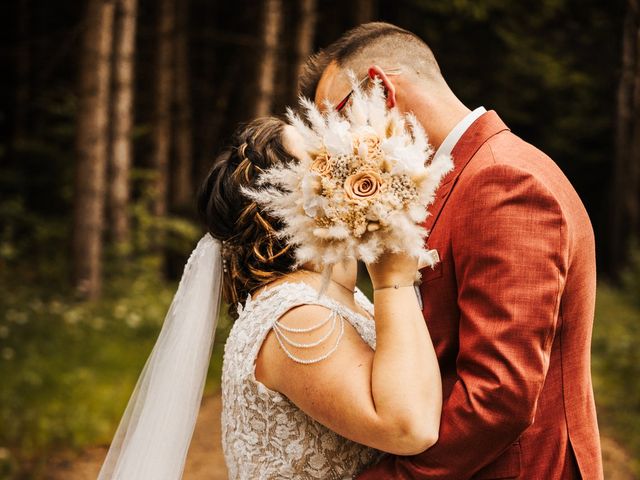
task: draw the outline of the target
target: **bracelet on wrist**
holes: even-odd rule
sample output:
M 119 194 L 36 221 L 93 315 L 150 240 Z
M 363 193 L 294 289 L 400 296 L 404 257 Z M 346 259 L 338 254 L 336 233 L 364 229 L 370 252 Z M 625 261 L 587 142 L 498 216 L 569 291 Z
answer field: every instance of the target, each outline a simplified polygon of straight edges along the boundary
M 411 284 L 405 285 L 407 284 L 394 284 L 386 286 L 379 287 L 375 287 L 374 290 L 375 291 L 387 289 L 394 289 L 407 288 L 409 287 L 414 288 L 420 285 L 421 283 L 420 281 L 416 281 Z

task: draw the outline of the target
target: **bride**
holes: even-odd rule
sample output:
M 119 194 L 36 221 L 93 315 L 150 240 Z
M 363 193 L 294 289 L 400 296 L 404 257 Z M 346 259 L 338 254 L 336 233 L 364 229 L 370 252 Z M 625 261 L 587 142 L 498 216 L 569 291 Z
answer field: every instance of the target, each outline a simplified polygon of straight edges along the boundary
M 322 275 L 307 264 L 294 269 L 294 248 L 275 235 L 281 224 L 240 191 L 242 187 L 253 187 L 260 172 L 279 162 L 294 162 L 301 154 L 296 130 L 277 118 L 258 119 L 237 130 L 230 146 L 216 158 L 200 190 L 197 204 L 207 232 L 190 257 L 158 340 L 137 385 L 101 471 L 99 479 L 180 479 L 198 410 L 214 334 L 220 293 L 235 320 L 225 347 L 222 380 L 222 442 L 229 475 L 233 479 L 300 478 L 334 479 L 351 478 L 386 452 L 399 455 L 418 454 L 437 441 L 442 398 L 438 361 L 413 287 L 419 271 L 418 259 L 402 254 L 385 254 L 375 263 L 366 265 L 375 291 L 373 305 L 356 286 L 357 264 L 355 260 L 334 268 L 329 285 L 321 296 Z

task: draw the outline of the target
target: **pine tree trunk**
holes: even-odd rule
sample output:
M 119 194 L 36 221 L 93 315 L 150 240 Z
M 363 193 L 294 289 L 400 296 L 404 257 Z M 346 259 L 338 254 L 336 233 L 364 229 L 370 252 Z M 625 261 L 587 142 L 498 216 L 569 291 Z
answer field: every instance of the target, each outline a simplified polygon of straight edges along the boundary
M 18 45 L 16 63 L 16 87 L 14 99 L 15 103 L 15 109 L 13 131 L 13 148 L 19 148 L 26 138 L 29 99 L 30 95 L 30 62 L 31 60 L 29 42 L 29 9 L 30 5 L 28 0 L 19 0 L 17 6 L 17 17 Z
M 235 62 L 227 67 L 224 76 L 217 89 L 213 108 L 209 109 L 205 118 L 203 146 L 199 163 L 198 174 L 198 179 L 204 179 L 212 164 L 215 152 L 215 141 L 219 139 L 229 106 L 230 101 L 237 75 L 240 70 L 240 62 Z
M 193 163 L 192 118 L 190 87 L 190 81 L 188 29 L 188 14 L 189 4 L 187 0 L 178 1 L 176 14 L 177 24 L 175 40 L 175 160 L 172 175 L 172 190 L 171 194 L 172 206 L 176 211 L 185 211 L 190 205 L 193 195 L 192 168 Z
M 113 21 L 114 17 L 114 2 L 105 0 L 89 0 L 86 13 L 86 29 L 83 40 L 79 84 L 79 99 L 76 134 L 77 163 L 75 185 L 72 250 L 73 260 L 73 283 L 77 292 L 84 297 L 92 299 L 98 297 L 101 289 L 102 257 L 102 231 L 104 220 L 105 178 L 107 159 L 108 135 L 108 114 Z
M 173 40 L 175 25 L 175 0 L 159 0 L 159 8 L 157 24 L 157 49 L 155 87 L 155 102 L 152 137 L 152 165 L 155 170 L 153 213 L 157 216 L 164 216 L 167 212 L 169 173 L 172 128 L 171 121 L 172 90 L 173 82 L 173 63 L 174 53 Z
M 632 238 L 640 241 L 640 3 L 636 0 L 630 1 L 630 8 L 633 12 L 634 24 L 633 36 L 635 43 L 635 52 L 634 89 L 632 117 L 633 123 L 631 137 L 630 155 L 628 196 L 627 201 L 631 234 Z
M 373 21 L 377 18 L 377 4 L 376 0 L 357 0 L 353 3 L 354 15 L 354 24 L 357 25 Z
M 279 39 L 282 22 L 282 5 L 281 0 L 263 0 L 262 42 L 263 46 L 262 57 L 259 63 L 258 78 L 258 88 L 257 97 L 255 105 L 255 116 L 259 117 L 270 115 L 275 91 L 275 83 L 277 67 L 277 56 L 279 44 Z
M 200 115 L 196 123 L 198 132 L 198 139 L 196 144 L 198 148 L 198 158 L 196 168 L 196 175 L 198 186 L 209 170 L 214 154 L 217 130 L 212 125 L 215 120 L 217 111 L 217 103 L 222 100 L 225 95 L 217 84 L 216 66 L 215 43 L 211 37 L 210 30 L 216 27 L 219 16 L 220 4 L 208 2 L 202 7 L 201 18 L 206 27 L 202 34 L 201 51 L 198 56 L 201 61 L 201 88 L 199 97 L 202 108 L 199 109 Z M 238 62 L 231 62 L 231 65 L 225 65 L 225 75 L 229 68 L 238 64 Z
M 316 0 L 298 0 L 299 14 L 294 42 L 295 54 L 295 63 L 292 72 L 293 77 L 290 85 L 297 85 L 308 57 L 313 53 L 315 31 L 317 16 L 316 8 L 317 4 Z M 292 89 L 292 95 L 290 99 L 291 104 L 297 103 L 298 89 Z
M 128 212 L 130 193 L 130 171 L 132 163 L 132 130 L 134 118 L 134 84 L 136 20 L 137 12 L 137 0 L 117 0 L 118 9 L 115 27 L 114 56 L 114 78 L 112 123 L 112 144 L 110 150 L 110 169 L 111 177 L 109 187 L 109 195 L 110 221 L 112 237 L 117 244 L 127 244 L 130 236 L 130 222 Z
M 622 52 L 622 65 L 617 97 L 616 148 L 612 188 L 611 215 L 609 269 L 615 276 L 623 267 L 628 254 L 629 240 L 632 234 L 640 235 L 639 202 L 638 186 L 640 185 L 640 106 L 640 18 L 638 0 L 628 0 L 623 33 Z

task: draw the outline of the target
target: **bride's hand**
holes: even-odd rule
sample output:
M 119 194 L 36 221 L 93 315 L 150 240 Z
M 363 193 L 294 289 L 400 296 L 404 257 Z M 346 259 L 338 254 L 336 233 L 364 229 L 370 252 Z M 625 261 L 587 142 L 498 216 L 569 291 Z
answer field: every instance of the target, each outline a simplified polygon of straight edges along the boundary
M 411 285 L 414 281 L 419 279 L 419 274 L 418 270 L 423 266 L 419 264 L 419 259 L 402 252 L 398 253 L 384 252 L 375 263 L 366 264 L 374 289 L 384 287 L 395 285 Z

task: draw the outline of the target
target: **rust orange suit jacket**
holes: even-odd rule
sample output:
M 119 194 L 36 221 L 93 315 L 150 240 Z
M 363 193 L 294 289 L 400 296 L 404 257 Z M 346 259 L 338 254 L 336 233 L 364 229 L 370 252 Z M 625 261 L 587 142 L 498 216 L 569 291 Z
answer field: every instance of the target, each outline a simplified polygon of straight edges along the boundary
M 581 201 L 564 174 L 549 157 L 513 134 L 492 110 L 477 118 L 452 150 L 455 168 L 442 182 L 426 223 L 431 232 L 427 247 L 438 250 L 442 263 L 422 271 L 423 313 L 435 346 L 442 374 L 444 402 L 438 443 L 422 454 L 407 457 L 387 456 L 376 466 L 357 477 L 362 480 L 407 479 L 509 479 L 546 480 L 582 478 L 589 480 L 603 479 L 599 438 L 590 371 L 590 353 L 596 284 L 594 237 L 590 221 Z

